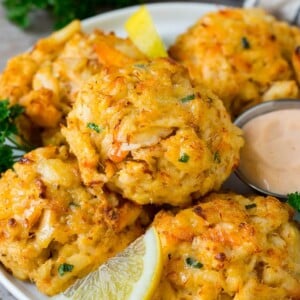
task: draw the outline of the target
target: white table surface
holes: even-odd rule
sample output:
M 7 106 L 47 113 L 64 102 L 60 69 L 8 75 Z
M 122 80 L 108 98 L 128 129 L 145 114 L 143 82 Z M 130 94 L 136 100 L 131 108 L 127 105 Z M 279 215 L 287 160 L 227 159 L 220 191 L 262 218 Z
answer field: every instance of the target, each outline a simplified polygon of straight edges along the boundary
M 53 21 L 49 15 L 44 12 L 38 12 L 32 16 L 33 24 L 30 28 L 25 31 L 19 28 L 13 24 L 8 21 L 5 17 L 5 11 L 1 4 L 0 0 L 0 70 L 1 72 L 4 68 L 8 59 L 16 55 L 25 51 L 31 46 L 40 38 L 49 34 L 52 30 L 53 25 Z M 0 300 L 16 300 L 13 296 L 9 294 L 7 290 L 0 284 Z M 227 5 L 238 5 L 243 1 L 237 0 L 216 0 L 211 2 L 216 3 L 221 3 Z M 203 2 L 205 1 L 197 1 L 199 2 Z M 38 300 L 37 298 L 32 300 Z M 204 2 L 209 2 L 210 0 Z

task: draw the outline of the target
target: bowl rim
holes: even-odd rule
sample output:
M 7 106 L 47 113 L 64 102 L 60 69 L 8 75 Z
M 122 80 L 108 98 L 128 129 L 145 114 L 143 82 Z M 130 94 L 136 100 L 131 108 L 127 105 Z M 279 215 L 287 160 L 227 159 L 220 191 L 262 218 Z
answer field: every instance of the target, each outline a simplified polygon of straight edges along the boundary
M 295 99 L 285 98 L 287 99 L 272 100 L 260 103 L 248 109 L 241 114 L 234 120 L 234 124 L 242 129 L 243 126 L 251 120 L 259 116 L 273 112 L 281 110 L 292 109 L 300 109 L 300 99 Z M 256 185 L 251 182 L 247 178 L 239 168 L 239 165 L 234 171 L 238 178 L 247 185 L 251 188 L 263 194 L 273 196 L 282 199 L 287 199 L 289 194 L 281 194 L 270 191 L 260 187 Z

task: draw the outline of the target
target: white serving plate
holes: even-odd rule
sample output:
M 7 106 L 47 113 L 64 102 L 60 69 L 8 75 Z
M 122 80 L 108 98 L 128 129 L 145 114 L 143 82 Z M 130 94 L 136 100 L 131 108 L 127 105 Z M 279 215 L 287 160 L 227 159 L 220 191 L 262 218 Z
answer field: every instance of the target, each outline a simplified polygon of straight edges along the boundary
M 176 36 L 183 32 L 198 19 L 204 14 L 208 12 L 217 10 L 224 6 L 219 5 L 187 2 L 170 2 L 166 3 L 146 4 L 153 18 L 157 29 L 167 47 L 175 41 Z M 95 28 L 99 28 L 107 32 L 114 31 L 118 36 L 125 37 L 126 33 L 124 29 L 124 24 L 127 19 L 133 12 L 137 10 L 138 6 L 134 6 L 123 9 L 121 9 L 98 15 L 82 22 L 83 29 L 87 32 L 91 32 Z M 36 288 L 34 284 L 23 282 L 16 279 L 12 276 L 0 265 L 0 283 L 12 294 L 19 300 L 49 300 L 50 298 L 40 293 Z M 225 185 L 227 187 L 239 193 L 245 193 L 249 191 L 247 187 L 233 175 L 232 175 Z

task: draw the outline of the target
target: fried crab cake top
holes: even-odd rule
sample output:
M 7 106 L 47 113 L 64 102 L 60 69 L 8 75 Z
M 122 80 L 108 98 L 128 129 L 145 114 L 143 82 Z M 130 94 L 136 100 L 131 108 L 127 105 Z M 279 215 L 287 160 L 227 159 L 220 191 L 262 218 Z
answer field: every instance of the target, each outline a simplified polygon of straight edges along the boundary
M 129 39 L 120 38 L 112 33 L 104 33 L 98 30 L 88 33 L 82 32 L 80 21 L 74 21 L 64 28 L 43 39 L 39 40 L 30 50 L 9 60 L 6 67 L 0 77 L 0 99 L 8 98 L 11 104 L 19 104 L 25 107 L 25 114 L 21 120 L 20 131 L 25 135 L 27 140 L 31 140 L 38 144 L 53 144 L 58 145 L 62 143 L 62 137 L 60 133 L 60 123 L 64 123 L 65 117 L 71 108 L 82 83 L 95 74 L 104 66 L 108 65 L 121 66 L 145 58 Z
M 40 291 L 46 294 L 51 295 L 61 292 L 71 285 L 77 279 L 83 277 L 94 270 L 101 264 L 124 249 L 134 240 L 144 232 L 144 228 L 149 223 L 149 218 L 144 209 L 140 206 L 125 200 L 113 193 L 104 191 L 96 197 L 82 184 L 76 160 L 73 156 L 68 153 L 66 147 L 45 147 L 30 152 L 18 163 L 14 164 L 14 170 L 9 170 L 3 174 L 0 180 L 0 262 L 17 278 L 34 282 Z
M 300 30 L 276 19 L 259 9 L 225 9 L 215 12 L 209 13 L 200 18 L 198 22 L 177 38 L 175 44 L 170 47 L 169 52 L 170 56 L 182 63 L 188 68 L 193 80 L 204 84 L 214 92 L 223 100 L 228 111 L 235 116 L 248 107 L 263 101 L 281 98 L 299 98 L 299 87 L 295 74 L 300 78 L 300 50 L 297 56 L 295 51 L 300 44 Z
M 258 196 L 249 198 L 233 194 L 212 194 L 193 207 L 173 213 L 169 211 L 162 211 L 156 215 L 153 225 L 157 230 L 161 239 L 164 264 L 162 277 L 153 300 L 197 299 L 208 300 L 226 299 L 251 300 L 255 299 L 264 300 L 274 299 L 279 300 L 300 299 L 300 237 L 299 224 L 293 222 L 293 210 L 286 204 L 281 202 L 275 198 Z
M 81 174 L 86 185 L 95 188 L 104 182 L 109 189 L 120 193 L 126 198 L 141 204 L 154 203 L 158 204 L 167 203 L 173 205 L 187 205 L 193 198 L 219 188 L 239 161 L 239 150 L 243 143 L 240 130 L 231 123 L 230 118 L 221 101 L 213 94 L 199 86 L 192 85 L 187 70 L 182 66 L 168 59 L 158 59 L 151 62 L 142 62 L 117 69 L 107 68 L 94 77 L 83 87 L 67 120 L 67 127 L 62 130 L 72 151 L 78 159 Z

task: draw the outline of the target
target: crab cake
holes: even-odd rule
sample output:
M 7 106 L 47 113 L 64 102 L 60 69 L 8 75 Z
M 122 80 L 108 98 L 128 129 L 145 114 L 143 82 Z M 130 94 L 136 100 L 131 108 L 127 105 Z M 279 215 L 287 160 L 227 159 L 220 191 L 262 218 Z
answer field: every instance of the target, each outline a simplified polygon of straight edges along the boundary
M 29 51 L 11 59 L 0 77 L 0 99 L 8 98 L 11 104 L 18 103 L 25 107 L 25 117 L 21 118 L 20 130 L 28 140 L 35 138 L 32 142 L 36 144 L 53 144 L 58 145 L 62 143 L 62 137 L 60 133 L 60 123 L 64 123 L 65 117 L 72 107 L 79 89 L 84 82 L 93 75 L 99 72 L 103 65 L 126 65 L 144 57 L 128 39 L 119 38 L 112 33 L 106 34 L 98 30 L 91 33 L 82 33 L 79 21 L 74 21 L 68 26 L 46 38 L 39 40 L 35 46 Z M 42 132 L 42 142 L 41 137 L 40 132 Z
M 293 210 L 286 204 L 281 202 L 275 198 L 258 196 L 249 198 L 233 194 L 212 194 L 193 207 L 176 212 L 161 211 L 156 216 L 153 224 L 157 230 L 161 239 L 164 263 L 162 277 L 153 300 L 197 299 L 206 300 L 227 300 L 231 299 L 240 300 L 267 300 L 300 299 L 300 236 L 299 225 L 293 221 Z
M 3 174 L 0 180 L 0 261 L 14 276 L 20 279 L 33 281 L 41 292 L 50 295 L 63 291 L 77 279 L 82 277 L 94 270 L 102 263 L 122 250 L 144 232 L 144 228 L 149 222 L 148 216 L 142 207 L 125 200 L 113 193 L 104 191 L 96 196 L 90 193 L 88 189 L 82 185 L 76 160 L 68 154 L 67 150 L 64 146 L 60 148 L 51 147 L 41 148 L 29 153 L 18 163 L 14 164 L 14 170 L 9 170 Z
M 186 32 L 179 36 L 174 45 L 170 47 L 169 52 L 170 56 L 182 63 L 189 69 L 192 78 L 195 82 L 204 84 L 214 92 L 223 100 L 228 111 L 235 116 L 248 107 L 263 101 L 281 98 L 299 98 L 299 86 L 296 79 L 295 71 L 300 80 L 300 58 L 296 59 L 294 52 L 300 44 L 300 29 L 278 21 L 273 17 L 258 9 L 225 9 L 219 11 L 206 14 L 193 26 Z
M 213 94 L 199 86 L 192 86 L 187 70 L 182 66 L 168 59 L 158 59 L 151 62 L 142 62 L 117 69 L 107 68 L 93 78 L 83 87 L 67 120 L 67 128 L 62 129 L 72 151 L 78 159 L 81 174 L 86 185 L 96 189 L 104 180 L 108 189 L 120 193 L 126 198 L 141 204 L 154 203 L 158 204 L 167 203 L 180 206 L 188 204 L 193 198 L 219 188 L 239 161 L 239 150 L 243 143 L 240 130 L 233 125 L 221 101 Z

